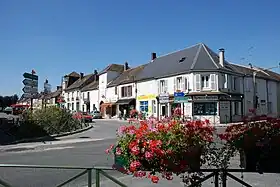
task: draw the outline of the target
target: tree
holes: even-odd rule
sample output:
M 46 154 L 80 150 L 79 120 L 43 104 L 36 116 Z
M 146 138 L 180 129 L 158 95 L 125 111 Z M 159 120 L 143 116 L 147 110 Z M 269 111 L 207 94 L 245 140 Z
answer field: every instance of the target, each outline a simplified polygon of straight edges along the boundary
M 13 105 L 11 104 L 16 104 L 19 99 L 17 95 L 15 94 L 11 96 L 1 96 L 0 94 L 0 107 L 4 107 L 2 108 L 7 107 Z

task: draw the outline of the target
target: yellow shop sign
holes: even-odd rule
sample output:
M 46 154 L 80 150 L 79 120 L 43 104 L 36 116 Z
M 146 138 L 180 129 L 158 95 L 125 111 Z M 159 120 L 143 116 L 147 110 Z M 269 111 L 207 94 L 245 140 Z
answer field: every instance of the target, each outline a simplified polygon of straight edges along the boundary
M 149 100 L 156 99 L 156 95 L 154 94 L 151 94 L 147 95 L 142 95 L 137 97 L 137 100 Z

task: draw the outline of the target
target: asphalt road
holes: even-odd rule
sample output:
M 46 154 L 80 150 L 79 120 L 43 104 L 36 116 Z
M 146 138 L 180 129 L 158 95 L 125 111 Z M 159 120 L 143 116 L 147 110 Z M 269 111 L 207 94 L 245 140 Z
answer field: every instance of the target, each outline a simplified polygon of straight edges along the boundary
M 84 167 L 93 166 L 106 166 L 111 167 L 113 162 L 112 158 L 105 154 L 105 150 L 108 146 L 116 141 L 115 136 L 116 129 L 121 125 L 125 123 L 121 122 L 105 121 L 97 121 L 94 128 L 85 132 L 66 137 L 60 138 L 59 144 L 54 144 L 58 142 L 54 142 L 23 144 L 17 146 L 20 147 L 28 145 L 31 147 L 25 149 L 21 149 L 21 151 L 5 151 L 0 152 L 0 163 L 17 164 L 48 165 L 73 166 L 80 166 Z M 1 179 L 9 183 L 14 187 L 49 187 L 56 186 L 82 171 L 72 170 L 40 169 L 26 169 L 4 168 L 0 168 L 0 179 Z M 87 181 L 86 177 L 81 177 L 67 186 L 83 186 Z M 118 176 L 122 175 L 114 171 L 114 175 Z M 70 143 L 62 143 L 67 141 L 71 139 Z M 94 182 L 95 175 L 93 175 L 93 180 Z M 86 142 L 80 142 L 80 140 L 84 141 Z
M 60 141 L 52 142 L 25 144 L 17 145 L 20 147 L 29 146 L 29 148 L 23 149 L 21 151 L 14 149 L 14 151 L 2 151 L 0 146 L 0 163 L 18 164 L 47 165 L 74 166 L 82 166 L 86 167 L 91 166 L 106 166 L 111 167 L 113 162 L 112 158 L 107 156 L 104 151 L 109 145 L 115 142 L 115 132 L 118 127 L 125 123 L 123 122 L 104 121 L 97 121 L 94 128 L 86 132 L 66 137 L 60 138 Z M 0 168 L 0 179 L 10 183 L 14 187 L 54 187 L 83 171 L 71 170 L 45 169 L 26 169 L 4 168 Z M 250 182 L 253 186 L 260 187 L 266 186 L 273 187 L 280 186 L 280 179 L 277 174 L 271 175 L 246 174 L 244 180 Z M 156 186 L 156 185 L 149 185 L 150 184 L 147 180 L 143 181 L 136 180 L 129 177 L 125 177 L 118 172 L 112 171 L 111 174 L 130 186 L 137 186 L 141 187 Z M 84 176 L 65 186 L 75 187 L 80 186 L 86 186 L 87 178 Z M 162 187 L 169 186 L 177 186 L 181 183 L 178 178 L 170 184 L 166 183 L 157 184 Z M 239 164 L 238 156 L 232 160 L 231 167 L 238 168 Z M 105 182 L 101 185 L 104 186 L 113 187 L 111 183 Z M 229 181 L 231 185 L 228 186 L 242 186 L 240 185 Z M 203 186 L 212 186 L 211 181 Z M 95 176 L 93 172 L 92 180 L 95 181 Z M 218 131 L 222 132 L 224 128 L 219 128 Z M 241 176 L 240 172 L 236 176 Z

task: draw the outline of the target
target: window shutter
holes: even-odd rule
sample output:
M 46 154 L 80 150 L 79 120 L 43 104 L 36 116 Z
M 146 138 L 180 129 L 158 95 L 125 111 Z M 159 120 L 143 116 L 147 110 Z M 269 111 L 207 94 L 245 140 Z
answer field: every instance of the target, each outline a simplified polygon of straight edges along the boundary
M 186 92 L 185 85 L 186 85 L 185 78 L 186 77 L 182 77 L 182 82 L 181 89 L 182 87 L 182 92 Z
M 216 82 L 215 78 L 216 78 L 215 74 L 211 74 L 210 76 L 210 80 L 211 88 L 212 90 L 216 90 Z
M 158 87 L 158 94 L 162 93 L 161 92 L 161 86 L 160 81 L 159 79 L 157 83 Z
M 176 92 L 177 88 L 177 79 L 178 78 L 174 77 L 174 92 Z
M 164 84 L 165 82 L 164 87 L 165 85 L 164 90 L 167 94 L 168 92 L 168 80 L 165 80 Z
M 186 90 L 187 93 L 189 88 L 187 87 L 189 86 L 188 79 L 186 78 L 184 78 L 185 82 L 184 80 L 185 84 L 184 87 L 185 85 L 184 89 Z
M 196 91 L 200 91 L 201 89 L 201 78 L 200 74 L 196 74 L 195 77 L 195 89 Z

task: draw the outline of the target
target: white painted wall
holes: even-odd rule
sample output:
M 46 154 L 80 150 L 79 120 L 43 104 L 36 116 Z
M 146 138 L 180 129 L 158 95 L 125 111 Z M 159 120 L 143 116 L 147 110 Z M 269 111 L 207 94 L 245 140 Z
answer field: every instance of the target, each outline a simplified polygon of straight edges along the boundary
M 148 108 L 149 110 L 147 114 L 149 116 L 153 115 L 156 116 L 157 114 L 158 109 L 157 104 L 156 97 L 158 94 L 157 80 L 150 80 L 146 81 L 136 82 L 136 87 L 137 91 L 135 95 L 136 101 L 136 110 L 140 111 L 140 101 L 148 101 Z M 147 97 L 147 99 L 139 99 L 142 97 Z M 156 105 L 154 106 L 153 106 L 153 102 Z M 154 107 L 154 110 L 153 108 Z
M 136 92 L 135 94 L 136 88 L 136 84 L 134 83 L 128 83 L 130 84 L 125 84 L 118 86 L 117 90 L 118 88 L 118 98 L 124 99 L 135 98 L 136 98 Z M 121 95 L 121 91 L 122 87 L 127 87 L 128 86 L 132 86 L 132 96 L 130 97 L 122 97 Z M 115 93 L 115 90 L 114 91 Z

